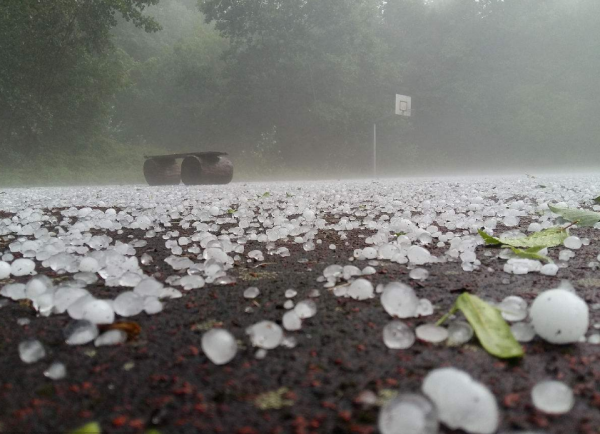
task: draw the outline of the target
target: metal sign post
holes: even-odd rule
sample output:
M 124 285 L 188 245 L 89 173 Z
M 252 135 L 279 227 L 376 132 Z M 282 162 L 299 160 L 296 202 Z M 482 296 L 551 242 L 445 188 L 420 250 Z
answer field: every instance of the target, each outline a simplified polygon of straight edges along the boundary
M 411 103 L 412 98 L 408 96 L 396 94 L 395 111 L 394 115 L 389 115 L 378 119 L 374 121 L 373 126 L 373 174 L 374 178 L 377 178 L 377 122 L 386 119 L 395 115 L 398 115 L 410 117 L 411 115 Z
M 376 123 L 374 123 L 373 126 L 373 174 L 374 178 L 377 178 L 377 160 L 376 156 L 377 152 L 376 150 L 377 146 L 376 129 Z

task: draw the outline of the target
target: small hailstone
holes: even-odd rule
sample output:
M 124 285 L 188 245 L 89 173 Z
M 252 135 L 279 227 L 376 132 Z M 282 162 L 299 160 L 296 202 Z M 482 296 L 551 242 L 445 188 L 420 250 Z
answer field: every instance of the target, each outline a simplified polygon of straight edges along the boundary
M 98 276 L 94 273 L 82 272 L 80 272 L 73 275 L 73 279 L 80 281 L 87 285 L 95 284 L 98 280 Z
M 12 262 L 11 267 L 11 274 L 16 277 L 34 274 L 35 264 L 32 260 L 28 259 L 21 258 L 16 260 Z
M 591 344 L 596 345 L 600 344 L 600 334 L 595 333 L 595 334 L 590 335 L 587 340 L 588 343 Z
M 452 429 L 460 428 L 470 433 L 487 434 L 495 433 L 499 424 L 499 411 L 495 397 L 487 387 L 471 378 L 469 374 L 455 368 L 440 368 L 430 372 L 423 381 L 422 387 L 423 393 L 436 405 L 439 420 Z
M 449 346 L 459 346 L 464 344 L 470 341 L 474 334 L 473 328 L 467 322 L 461 321 L 453 321 L 448 327 L 448 342 L 447 342 Z
M 365 300 L 370 298 L 374 295 L 374 290 L 373 286 L 371 282 L 365 279 L 357 279 L 350 285 L 347 291 L 347 295 L 352 298 L 358 300 Z
M 383 341 L 386 346 L 391 349 L 406 349 L 411 347 L 416 340 L 415 335 L 411 328 L 403 322 L 395 319 L 386 325 L 383 330 Z
M 555 276 L 560 268 L 555 264 L 553 263 L 549 263 L 544 265 L 543 265 L 540 271 L 541 274 L 544 275 L 551 276 Z
M 303 249 L 308 252 L 308 251 L 312 251 L 315 250 L 315 244 L 311 241 L 309 241 L 303 244 Z
M 31 320 L 28 318 L 18 318 L 17 320 L 17 324 L 21 326 L 25 326 L 30 324 Z
M 25 294 L 30 300 L 34 300 L 43 294 L 47 291 L 52 288 L 53 285 L 51 280 L 46 276 L 37 276 L 28 281 L 25 288 Z
M 157 314 L 163 310 L 163 303 L 157 298 L 159 297 L 146 297 L 144 300 L 143 309 L 146 314 L 151 315 Z
M 564 414 L 569 412 L 574 406 L 574 396 L 571 388 L 562 382 L 558 381 L 542 381 L 534 386 L 531 392 L 531 395 L 534 406 L 539 410 L 549 414 Z
M 136 284 L 139 284 L 143 278 L 142 276 L 136 273 L 130 272 L 126 272 L 126 273 L 122 275 L 119 279 L 119 285 L 121 286 L 130 287 L 134 287 L 138 285 Z
M 254 299 L 255 298 L 260 294 L 260 290 L 256 287 L 250 287 L 246 289 L 243 294 L 244 298 L 250 299 Z
M 83 310 L 81 319 L 90 321 L 91 323 L 98 324 L 110 324 L 114 322 L 115 317 L 115 313 L 110 303 L 106 301 L 102 300 L 91 300 L 83 306 Z
M 40 360 L 46 356 L 46 353 L 44 348 L 40 341 L 35 339 L 29 339 L 20 343 L 18 348 L 20 357 L 23 362 L 29 364 L 34 363 Z
M 423 268 L 416 268 L 412 270 L 411 270 L 409 274 L 409 278 L 416 280 L 423 280 L 427 279 L 429 275 L 429 271 Z
M 83 272 L 96 273 L 100 268 L 98 261 L 92 257 L 84 257 L 79 264 L 79 271 Z
M 66 368 L 64 364 L 60 362 L 53 362 L 44 372 L 44 376 L 53 380 L 60 380 L 65 378 L 67 373 Z
M 508 296 L 497 306 L 501 313 L 502 317 L 506 320 L 511 322 L 524 320 L 527 316 L 527 302 L 522 298 L 518 296 Z
M 69 286 L 59 288 L 54 295 L 54 305 L 53 309 L 54 313 L 62 314 L 74 303 L 82 297 L 90 295 L 88 291 L 84 289 L 75 287 L 67 287 Z
M 299 318 L 304 319 L 310 318 L 314 316 L 317 311 L 317 307 L 315 301 L 309 299 L 298 302 L 294 308 L 294 310 L 299 317 Z
M 141 296 L 159 296 L 160 293 L 164 285 L 160 282 L 153 278 L 146 278 L 140 282 L 136 285 L 133 291 L 137 294 Z
M 434 310 L 432 303 L 427 299 L 421 299 L 420 298 L 419 303 L 417 310 L 415 314 L 416 316 L 421 317 L 428 316 L 433 314 Z
M 144 265 L 150 265 L 153 261 L 153 260 L 152 256 L 146 253 L 143 253 L 140 259 L 141 264 Z
M 96 325 L 86 320 L 73 320 L 67 325 L 63 331 L 67 345 L 81 345 L 86 344 L 94 340 L 98 336 L 99 332 Z
M 334 264 L 334 265 L 327 266 L 323 271 L 323 276 L 328 280 L 332 279 L 334 280 L 342 276 L 343 272 L 343 267 L 339 265 Z
M 21 300 L 26 298 L 25 289 L 27 285 L 19 283 L 15 283 L 13 284 L 4 285 L 0 291 L 0 295 L 2 295 L 15 301 Z
M 376 249 L 372 247 L 367 247 L 362 250 L 362 256 L 367 259 L 372 259 L 376 258 L 378 253 L 377 249 Z
M 132 291 L 127 291 L 122 293 L 117 296 L 113 303 L 113 307 L 116 313 L 121 316 L 126 317 L 135 316 L 142 312 L 144 308 L 144 298 Z
M 83 313 L 83 309 L 88 302 L 95 300 L 95 299 L 92 295 L 88 293 L 88 294 L 78 298 L 78 299 L 71 303 L 66 310 L 69 316 L 73 319 L 77 320 L 82 319 Z
M 431 257 L 430 252 L 426 249 L 422 247 L 418 246 L 411 246 L 408 250 L 407 257 L 410 262 L 416 265 L 420 265 L 425 264 L 431 261 Z
M 388 314 L 401 318 L 407 318 L 414 317 L 417 311 L 419 304 L 419 300 L 414 291 L 410 286 L 399 282 L 391 282 L 385 286 L 381 298 L 382 305 Z
M 317 289 L 313 289 L 308 293 L 308 297 L 312 298 L 316 298 L 320 297 L 320 291 Z
M 376 405 L 378 400 L 377 396 L 373 391 L 369 390 L 362 390 L 354 400 L 355 403 L 371 407 Z M 381 426 L 380 429 L 381 431 Z
M 413 394 L 401 394 L 390 400 L 381 408 L 378 419 L 378 427 L 381 434 L 437 434 L 439 427 L 437 416 L 437 411 L 430 401 L 421 395 Z
M 311 221 L 315 219 L 315 214 L 312 210 L 308 209 L 305 209 L 302 215 L 307 221 Z
M 287 289 L 284 294 L 286 298 L 292 298 L 296 296 L 298 292 L 293 289 Z
M 273 349 L 280 345 L 283 339 L 283 331 L 280 326 L 271 321 L 265 320 L 251 326 L 246 329 L 246 333 L 250 336 L 253 346 L 266 349 Z
M 362 274 L 361 270 L 357 267 L 352 265 L 345 265 L 343 269 L 343 279 L 348 281 L 353 277 L 357 276 L 361 276 Z
M 223 276 L 216 278 L 213 283 L 216 285 L 220 285 L 223 286 L 228 285 L 235 284 L 236 280 L 234 277 L 230 276 Z
M 266 349 L 260 348 L 255 353 L 255 358 L 258 360 L 262 360 L 267 356 L 268 352 Z
M 302 321 L 298 314 L 294 310 L 290 310 L 283 315 L 282 322 L 284 328 L 289 331 L 296 331 L 301 329 Z
M 582 246 L 582 242 L 578 237 L 574 236 L 570 236 L 565 239 L 563 243 L 566 248 L 574 250 L 580 249 Z
M 446 328 L 434 325 L 435 324 L 423 324 L 425 325 L 418 326 L 415 331 L 417 338 L 423 341 L 434 343 L 439 343 L 445 341 L 448 337 L 448 332 Z
M 532 325 L 528 323 L 523 322 L 519 322 L 511 325 L 511 331 L 515 339 L 519 342 L 529 342 L 534 339 L 536 334 L 534 329 Z
M 285 336 L 281 344 L 283 347 L 288 348 L 295 348 L 297 345 L 297 339 L 293 336 Z
M 94 344 L 96 347 L 103 346 L 108 346 L 117 345 L 123 343 L 127 341 L 127 333 L 122 330 L 115 329 L 113 330 L 109 330 L 105 332 L 99 336 L 95 339 Z
M 331 244 L 327 247 L 331 250 L 336 250 L 336 246 L 335 244 Z
M 238 349 L 237 342 L 234 337 L 229 331 L 222 329 L 211 329 L 202 336 L 201 347 L 206 356 L 216 365 L 222 365 L 227 363 L 235 357 Z
M 294 306 L 294 304 L 293 300 L 286 300 L 283 306 L 286 309 L 292 309 Z
M 205 286 L 205 280 L 201 276 L 197 275 L 187 275 L 178 280 L 176 284 L 182 286 L 184 290 L 188 291 L 193 289 L 197 289 L 201 288 Z
M 565 289 L 551 289 L 543 292 L 537 296 L 532 305 L 530 311 L 533 326 L 537 334 L 545 340 L 551 343 L 558 344 L 566 344 L 576 342 L 587 332 L 589 323 L 589 311 L 587 303 L 577 295 L 570 291 Z
M 362 269 L 361 273 L 363 276 L 376 274 L 376 269 L 371 266 L 368 266 Z
M 10 276 L 11 268 L 10 264 L 6 263 L 8 262 L 0 261 L 0 280 L 8 278 Z

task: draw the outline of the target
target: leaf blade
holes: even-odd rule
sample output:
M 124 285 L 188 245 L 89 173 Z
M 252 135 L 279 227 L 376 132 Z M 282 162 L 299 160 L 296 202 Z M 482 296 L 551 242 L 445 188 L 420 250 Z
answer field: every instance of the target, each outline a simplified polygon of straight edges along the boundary
M 566 220 L 573 222 L 577 222 L 578 226 L 593 226 L 600 221 L 600 214 L 592 211 L 580 209 L 560 208 L 554 206 L 549 204 L 548 207 L 553 213 L 557 214 Z
M 521 258 L 539 260 L 548 262 L 552 262 L 552 260 L 546 256 L 538 253 L 541 250 L 545 248 L 541 246 L 533 247 L 526 250 L 519 249 L 511 246 L 508 247 L 513 251 L 513 253 Z
M 563 228 L 559 227 L 552 227 L 526 237 L 514 238 L 506 238 L 502 239 L 491 236 L 481 230 L 477 230 L 487 244 L 485 245 L 504 245 L 519 248 L 538 248 L 555 247 L 561 245 L 568 235 L 567 231 Z
M 473 328 L 481 344 L 487 352 L 499 358 L 509 358 L 522 357 L 524 353 L 522 346 L 516 341 L 508 325 L 502 317 L 499 310 L 486 303 L 478 297 L 464 292 L 456 301 L 456 307 L 463 313 L 467 320 Z
M 69 434 L 101 434 L 102 432 L 100 425 L 97 422 L 93 421 L 95 422 L 90 422 L 70 432 Z

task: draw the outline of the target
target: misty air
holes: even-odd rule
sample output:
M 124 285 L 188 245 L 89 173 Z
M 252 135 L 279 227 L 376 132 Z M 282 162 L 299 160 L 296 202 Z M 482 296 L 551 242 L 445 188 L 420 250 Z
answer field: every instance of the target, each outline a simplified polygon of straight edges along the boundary
M 0 0 L 0 433 L 123 434 L 127 433 L 338 434 L 599 434 L 600 292 L 600 55 L 600 1 L 586 0 Z

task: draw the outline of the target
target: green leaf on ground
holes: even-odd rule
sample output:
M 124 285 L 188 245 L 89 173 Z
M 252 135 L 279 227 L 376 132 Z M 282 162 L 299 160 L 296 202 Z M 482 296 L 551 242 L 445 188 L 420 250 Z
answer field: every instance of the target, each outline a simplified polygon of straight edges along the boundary
M 401 236 L 406 235 L 406 232 L 396 232 L 394 235 L 397 237 Z
M 233 214 L 237 211 L 235 209 L 228 209 L 228 214 Z
M 600 221 L 600 214 L 592 211 L 579 209 L 559 208 L 549 205 L 549 209 L 553 212 L 559 215 L 566 220 L 573 222 L 577 222 L 577 225 L 581 227 L 586 226 L 593 226 Z
M 290 399 L 286 399 L 285 396 L 289 391 L 289 388 L 283 387 L 279 389 L 274 391 L 264 393 L 256 397 L 254 401 L 255 406 L 261 410 L 265 410 L 280 409 L 287 406 L 292 406 L 294 403 L 294 401 Z
M 514 337 L 508 325 L 501 315 L 500 311 L 494 307 L 486 303 L 478 297 L 464 292 L 456 301 L 455 308 L 461 310 L 464 315 L 474 330 L 482 346 L 491 354 L 500 358 L 507 358 L 522 357 L 524 354 L 523 349 Z
M 102 431 L 100 425 L 96 422 L 91 422 L 81 427 L 70 432 L 69 434 L 101 434 Z
M 513 252 L 516 255 L 521 258 L 537 260 L 549 262 L 552 262 L 552 260 L 546 256 L 538 253 L 541 250 L 545 248 L 541 246 L 532 247 L 524 250 L 509 246 L 509 247 Z
M 479 235 L 483 238 L 487 245 L 504 245 L 519 248 L 539 248 L 553 247 L 561 245 L 568 235 L 566 229 L 559 227 L 553 227 L 534 233 L 531 235 L 526 237 L 512 238 L 505 238 L 501 239 L 489 235 L 482 230 L 478 230 Z
M 600 196 L 597 197 L 592 200 L 597 204 L 600 204 Z
M 502 243 L 500 240 L 488 234 L 481 229 L 478 229 L 478 234 L 482 237 L 486 244 L 487 245 L 501 245 Z

